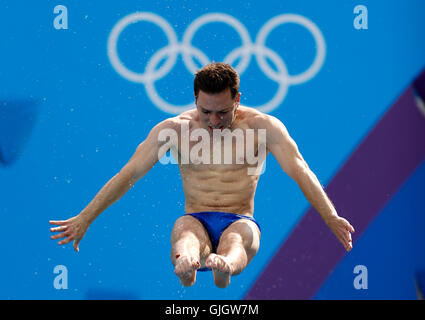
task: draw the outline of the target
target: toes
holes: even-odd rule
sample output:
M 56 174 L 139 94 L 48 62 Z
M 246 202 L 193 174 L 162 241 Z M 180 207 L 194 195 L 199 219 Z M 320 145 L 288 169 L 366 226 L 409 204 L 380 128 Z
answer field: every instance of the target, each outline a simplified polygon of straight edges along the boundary
M 200 268 L 200 263 L 194 258 L 185 256 L 181 256 L 176 259 L 175 273 L 178 277 L 179 278 L 182 285 L 186 287 L 192 286 L 195 283 L 196 279 L 196 269 Z
M 201 265 L 200 266 L 200 262 L 195 259 L 192 261 L 192 266 L 193 270 L 195 270 L 199 269 Z
M 230 264 L 226 261 L 224 257 L 213 254 L 211 254 L 208 258 L 206 262 L 206 266 L 214 270 L 217 270 L 223 273 L 232 273 L 232 268 Z
M 215 267 L 215 265 L 214 261 L 216 257 L 216 255 L 214 254 L 210 254 L 207 259 L 205 263 L 205 265 L 207 268 L 211 268 Z
M 175 269 L 175 273 L 178 274 L 186 273 L 190 273 L 194 270 L 196 270 L 200 268 L 200 263 L 196 258 L 184 256 L 180 256 L 176 261 Z

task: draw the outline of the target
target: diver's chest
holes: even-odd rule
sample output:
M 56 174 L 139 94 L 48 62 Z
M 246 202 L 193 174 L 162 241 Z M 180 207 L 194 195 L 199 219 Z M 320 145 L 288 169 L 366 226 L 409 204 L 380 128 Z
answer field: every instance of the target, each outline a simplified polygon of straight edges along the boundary
M 248 165 L 254 163 L 257 158 L 259 149 L 258 138 L 256 135 L 249 137 L 243 136 L 230 139 L 226 137 L 219 139 L 197 137 L 197 139 L 194 138 L 185 144 L 181 143 L 178 150 L 179 158 L 181 164 L 200 165 L 205 165 L 208 170 L 214 169 L 221 170 L 219 169 L 227 170 L 231 167 L 239 168 L 244 165 Z M 227 168 L 221 168 L 222 165 L 226 165 Z

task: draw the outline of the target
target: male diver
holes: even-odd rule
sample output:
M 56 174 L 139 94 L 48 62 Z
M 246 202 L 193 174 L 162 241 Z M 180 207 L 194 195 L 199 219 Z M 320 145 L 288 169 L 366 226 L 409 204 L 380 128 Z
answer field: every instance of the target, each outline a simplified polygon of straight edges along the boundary
M 195 283 L 197 271 L 212 270 L 216 286 L 223 288 L 229 285 L 231 276 L 240 274 L 252 260 L 259 248 L 261 232 L 258 224 L 253 217 L 255 192 L 260 174 L 258 170 L 248 171 L 262 165 L 261 152 L 273 154 L 282 168 L 298 185 L 305 196 L 348 252 L 352 249 L 351 233 L 355 231 L 347 220 L 339 216 L 318 180 L 301 155 L 296 144 L 281 121 L 256 109 L 240 105 L 239 76 L 230 65 L 222 63 L 211 63 L 199 70 L 194 78 L 194 91 L 196 108 L 167 119 L 157 124 L 139 146 L 127 164 L 105 184 L 92 201 L 76 216 L 64 221 L 49 221 L 56 226 L 49 230 L 60 233 L 52 235 L 51 239 L 61 239 L 59 246 L 72 241 L 76 252 L 88 228 L 98 215 L 119 199 L 170 150 L 177 159 L 181 175 L 185 197 L 185 213 L 175 221 L 171 234 L 171 261 L 182 286 L 191 286 Z M 223 144 L 218 142 L 225 140 L 225 133 L 242 133 L 242 152 L 232 139 Z M 253 140 L 254 144 L 248 144 L 248 140 Z M 260 132 L 265 133 L 261 139 Z M 248 151 L 252 154 L 249 158 Z

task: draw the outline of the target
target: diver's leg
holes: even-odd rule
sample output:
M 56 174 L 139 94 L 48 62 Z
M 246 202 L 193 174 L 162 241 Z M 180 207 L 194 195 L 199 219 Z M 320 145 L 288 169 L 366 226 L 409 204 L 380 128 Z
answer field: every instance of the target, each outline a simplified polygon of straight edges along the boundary
M 217 250 L 217 254 L 210 254 L 206 261 L 206 266 L 212 268 L 216 285 L 221 288 L 227 287 L 230 283 L 230 276 L 240 274 L 250 262 L 257 252 L 259 248 L 261 234 L 258 227 L 253 221 L 246 219 L 241 219 L 234 222 L 227 228 L 226 228 L 221 236 Z
M 171 235 L 171 261 L 175 268 L 175 273 L 179 278 L 183 286 L 192 286 L 196 280 L 196 270 L 205 265 L 205 261 L 211 252 L 211 242 L 205 229 L 201 223 L 195 218 L 191 216 L 185 215 L 176 220 Z

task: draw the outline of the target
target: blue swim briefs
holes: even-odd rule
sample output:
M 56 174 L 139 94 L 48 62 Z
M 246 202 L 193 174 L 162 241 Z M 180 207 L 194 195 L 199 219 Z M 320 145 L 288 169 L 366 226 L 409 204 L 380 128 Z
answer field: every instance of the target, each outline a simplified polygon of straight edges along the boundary
M 242 219 L 247 219 L 252 221 L 257 224 L 257 225 L 261 232 L 260 226 L 253 218 L 239 214 L 222 212 L 209 212 L 203 212 L 191 213 L 185 214 L 192 216 L 201 222 L 205 228 L 211 240 L 213 253 L 217 253 L 216 252 L 219 242 L 221 235 L 226 228 L 231 224 L 236 221 Z M 209 271 L 210 269 L 206 268 L 202 268 L 197 271 Z

